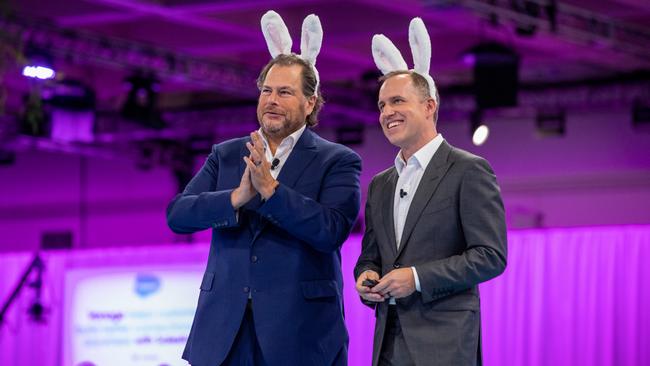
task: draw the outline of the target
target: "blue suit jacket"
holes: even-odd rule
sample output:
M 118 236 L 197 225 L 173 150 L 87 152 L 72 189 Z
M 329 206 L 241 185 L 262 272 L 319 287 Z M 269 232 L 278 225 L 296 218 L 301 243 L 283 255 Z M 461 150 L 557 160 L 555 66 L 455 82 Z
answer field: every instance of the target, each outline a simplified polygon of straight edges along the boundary
M 245 166 L 242 158 L 250 154 L 244 144 L 250 138 L 239 138 L 215 145 L 206 162 L 184 191 L 171 202 L 167 211 L 168 225 L 176 233 L 190 233 L 213 227 L 212 241 L 206 271 L 203 278 L 196 313 L 183 357 L 194 366 L 217 366 L 226 358 L 241 323 L 250 291 L 256 332 L 265 360 L 270 365 L 330 365 L 342 347 L 347 347 L 348 337 L 343 318 L 342 282 L 340 248 L 348 236 L 359 211 L 361 161 L 358 155 L 346 147 L 324 140 L 307 128 L 296 144 L 278 176 L 279 186 L 269 201 L 261 202 L 259 195 L 239 210 L 238 217 L 230 202 L 230 193 L 239 185 Z

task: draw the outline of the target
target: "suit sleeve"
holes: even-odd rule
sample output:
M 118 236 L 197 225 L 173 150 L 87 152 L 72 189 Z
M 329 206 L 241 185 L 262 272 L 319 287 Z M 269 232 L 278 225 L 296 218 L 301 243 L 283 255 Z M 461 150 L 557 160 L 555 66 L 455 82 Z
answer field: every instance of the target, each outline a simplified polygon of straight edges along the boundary
M 224 228 L 238 226 L 236 212 L 231 203 L 230 197 L 232 189 L 216 191 L 219 168 L 218 147 L 216 144 L 200 170 L 192 179 L 181 194 L 177 195 L 167 207 L 167 221 L 170 228 L 176 233 L 191 233 L 210 228 Z
M 381 258 L 374 230 L 374 226 L 372 218 L 372 210 L 374 178 L 368 189 L 368 193 L 365 210 L 365 229 L 362 241 L 362 250 L 354 269 L 354 273 L 355 281 L 364 271 L 371 270 L 381 275 Z
M 466 244 L 466 249 L 461 254 L 416 266 L 422 289 L 421 295 L 424 302 L 429 302 L 472 287 L 497 276 L 505 270 L 507 254 L 507 242 L 504 209 L 496 177 L 488 163 L 482 159 L 477 159 L 465 172 L 461 180 L 459 192 L 459 212 L 461 228 Z
M 360 184 L 361 158 L 355 153 L 346 149 L 346 154 L 341 156 L 324 175 L 323 182 L 318 201 L 305 196 L 280 182 L 275 192 L 265 203 L 258 208 L 257 212 L 278 227 L 321 252 L 331 252 L 339 249 L 348 236 L 359 212 L 360 198 Z

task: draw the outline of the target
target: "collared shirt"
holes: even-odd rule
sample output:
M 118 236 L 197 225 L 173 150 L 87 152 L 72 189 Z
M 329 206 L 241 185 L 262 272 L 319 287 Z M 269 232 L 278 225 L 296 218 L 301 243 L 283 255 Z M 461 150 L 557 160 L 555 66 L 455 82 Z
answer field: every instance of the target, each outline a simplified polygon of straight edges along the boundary
M 396 238 L 396 246 L 399 249 L 405 223 L 410 206 L 425 170 L 434 155 L 444 140 L 441 134 L 437 134 L 437 136 L 417 151 L 405 162 L 403 159 L 401 149 L 395 159 L 395 167 L 399 176 L 395 190 L 394 201 L 394 222 Z M 415 267 L 411 267 L 414 275 L 416 289 L 419 293 L 421 290 L 419 279 Z M 392 304 L 395 299 L 391 299 Z
M 268 141 L 261 128 L 257 131 L 261 137 L 264 144 L 265 152 L 265 156 L 268 162 L 272 163 L 274 159 L 278 159 L 279 162 L 275 168 L 269 171 L 275 180 L 278 176 L 287 159 L 306 128 L 306 124 L 299 129 L 283 139 L 278 146 L 274 155 L 269 147 Z

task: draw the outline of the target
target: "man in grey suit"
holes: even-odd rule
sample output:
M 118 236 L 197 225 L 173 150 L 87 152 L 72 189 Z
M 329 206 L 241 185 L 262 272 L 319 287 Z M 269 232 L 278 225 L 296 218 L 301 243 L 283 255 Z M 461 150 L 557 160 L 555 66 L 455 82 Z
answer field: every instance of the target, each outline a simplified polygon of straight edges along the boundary
M 413 71 L 394 71 L 384 75 L 379 95 L 380 123 L 386 138 L 400 149 L 394 166 L 376 175 L 369 186 L 365 214 L 366 227 L 362 245 L 362 251 L 355 268 L 356 288 L 364 303 L 375 308 L 376 318 L 373 353 L 373 365 L 481 365 L 480 306 L 478 284 L 498 276 L 506 267 L 506 231 L 503 205 L 495 175 L 488 162 L 482 158 L 450 146 L 436 130 L 439 99 L 437 92 L 420 73 Z

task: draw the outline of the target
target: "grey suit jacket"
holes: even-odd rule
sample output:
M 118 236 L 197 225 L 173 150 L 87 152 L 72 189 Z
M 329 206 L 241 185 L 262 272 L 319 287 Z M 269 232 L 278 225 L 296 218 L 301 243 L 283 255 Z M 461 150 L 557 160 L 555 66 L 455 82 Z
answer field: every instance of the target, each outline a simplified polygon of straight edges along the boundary
M 507 240 L 503 205 L 495 175 L 487 160 L 450 146 L 445 140 L 436 152 L 425 170 L 408 212 L 399 251 L 396 246 L 393 218 L 393 200 L 398 174 L 393 166 L 374 177 L 369 187 L 365 215 L 366 225 L 361 254 L 354 270 L 356 279 L 364 270 L 373 270 L 383 276 L 395 268 L 415 266 L 421 285 L 421 291 L 397 300 L 397 311 L 407 345 L 416 365 L 481 365 L 480 316 L 480 303 L 477 285 L 501 274 L 505 270 Z M 374 305 L 377 319 L 374 338 L 373 365 L 377 365 L 385 330 L 388 302 Z

